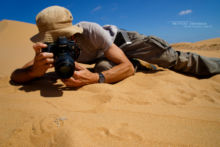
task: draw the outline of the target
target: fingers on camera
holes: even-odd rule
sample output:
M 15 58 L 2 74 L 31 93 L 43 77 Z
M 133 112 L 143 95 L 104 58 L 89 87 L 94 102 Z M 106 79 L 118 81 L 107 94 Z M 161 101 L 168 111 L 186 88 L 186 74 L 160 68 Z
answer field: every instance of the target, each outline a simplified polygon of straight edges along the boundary
M 52 53 L 42 52 L 44 53 L 40 53 L 38 56 L 38 60 L 42 60 L 43 58 L 43 60 L 49 58 L 53 58 L 53 54 Z
M 46 44 L 39 42 L 37 42 L 37 43 L 33 45 L 33 47 L 35 51 L 36 54 L 39 54 L 40 53 L 42 48 L 46 48 L 48 46 Z
M 45 64 L 51 64 L 55 61 L 54 60 L 53 58 L 46 58 L 42 60 L 42 63 Z

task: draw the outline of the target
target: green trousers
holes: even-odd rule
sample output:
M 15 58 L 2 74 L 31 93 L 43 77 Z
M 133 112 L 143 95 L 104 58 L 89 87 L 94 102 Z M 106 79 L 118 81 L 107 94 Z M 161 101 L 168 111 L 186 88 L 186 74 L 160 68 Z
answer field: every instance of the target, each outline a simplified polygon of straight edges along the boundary
M 153 36 L 148 36 L 142 35 L 136 32 L 127 32 L 130 39 L 132 43 L 127 45 L 123 45 L 122 47 L 119 46 L 124 52 L 128 58 L 137 58 L 153 64 L 157 64 L 159 66 L 173 70 L 179 72 L 186 73 L 197 76 L 211 76 L 220 73 L 220 58 L 213 58 L 202 56 L 199 55 L 195 53 L 187 52 L 176 51 L 165 41 L 157 37 Z M 112 68 L 115 64 L 105 59 L 103 60 L 99 60 L 95 66 L 95 70 L 98 72 Z

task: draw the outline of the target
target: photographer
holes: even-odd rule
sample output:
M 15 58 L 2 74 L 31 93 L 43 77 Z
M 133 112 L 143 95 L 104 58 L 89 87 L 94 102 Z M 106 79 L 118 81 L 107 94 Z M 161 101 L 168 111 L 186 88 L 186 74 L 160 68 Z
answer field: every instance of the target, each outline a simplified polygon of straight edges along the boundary
M 129 59 L 138 58 L 153 64 L 156 64 L 162 67 L 171 69 L 179 72 L 188 73 L 198 76 L 208 76 L 220 73 L 220 59 L 204 57 L 193 53 L 185 53 L 173 50 L 168 43 L 161 39 L 153 36 L 145 36 L 135 32 L 131 32 L 120 30 L 115 26 L 110 26 L 110 25 L 102 27 L 95 23 L 85 22 L 81 22 L 75 25 L 72 25 L 73 16 L 68 9 L 57 6 L 52 6 L 41 11 L 36 17 L 36 23 L 40 32 L 31 38 L 32 42 L 37 42 L 33 47 L 36 54 L 34 59 L 21 68 L 14 71 L 11 76 L 11 79 L 16 82 L 21 83 L 27 82 L 35 78 L 43 76 L 48 69 L 54 67 L 55 58 L 53 53 L 49 52 L 42 52 L 42 49 L 49 47 L 46 42 L 52 43 L 57 41 L 60 36 L 64 36 L 70 40 L 74 41 L 80 49 L 80 54 L 75 63 L 75 70 L 71 78 L 61 79 L 67 87 L 79 87 L 87 84 L 98 83 L 113 83 L 124 79 L 134 74 L 135 70 L 133 65 Z M 95 73 L 91 72 L 85 68 L 81 67 L 77 62 L 90 64 L 95 62 Z

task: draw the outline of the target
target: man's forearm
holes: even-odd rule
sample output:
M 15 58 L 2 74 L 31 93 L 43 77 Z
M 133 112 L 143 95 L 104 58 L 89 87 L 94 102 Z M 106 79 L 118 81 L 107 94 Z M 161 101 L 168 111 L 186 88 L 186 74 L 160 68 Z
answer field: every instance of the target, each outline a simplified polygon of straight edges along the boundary
M 108 60 L 112 61 L 113 63 L 118 64 L 109 70 L 103 72 L 103 73 L 105 77 L 105 82 L 108 83 L 112 83 L 117 82 L 126 78 L 134 74 L 134 68 L 132 64 L 128 59 L 122 50 L 114 44 L 112 44 L 112 46 L 104 53 Z
M 112 83 L 120 81 L 134 74 L 134 68 L 132 64 L 130 63 L 122 63 L 118 65 L 113 67 L 112 69 L 102 72 L 104 74 L 105 78 L 105 83 Z
M 17 83 L 24 83 L 29 81 L 35 78 L 32 74 L 32 66 L 29 66 L 29 67 L 17 69 L 11 74 L 11 80 Z

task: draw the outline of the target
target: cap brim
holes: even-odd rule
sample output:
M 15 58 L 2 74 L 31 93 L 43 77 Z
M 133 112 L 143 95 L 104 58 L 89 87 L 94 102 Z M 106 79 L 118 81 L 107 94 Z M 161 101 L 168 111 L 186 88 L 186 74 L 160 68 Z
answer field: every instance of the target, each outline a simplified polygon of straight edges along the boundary
M 30 40 L 35 43 L 38 42 L 52 42 L 56 41 L 59 36 L 66 36 L 68 38 L 75 34 L 80 33 L 80 34 L 83 33 L 83 29 L 80 27 L 73 25 L 72 26 L 56 30 L 53 30 L 45 32 L 40 32 L 37 34 L 31 37 Z

